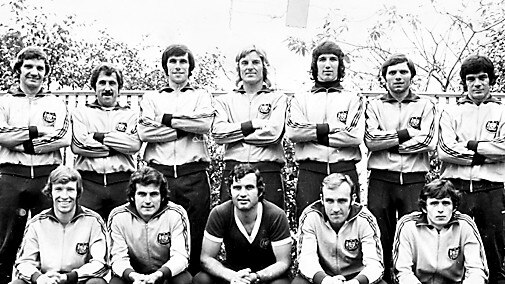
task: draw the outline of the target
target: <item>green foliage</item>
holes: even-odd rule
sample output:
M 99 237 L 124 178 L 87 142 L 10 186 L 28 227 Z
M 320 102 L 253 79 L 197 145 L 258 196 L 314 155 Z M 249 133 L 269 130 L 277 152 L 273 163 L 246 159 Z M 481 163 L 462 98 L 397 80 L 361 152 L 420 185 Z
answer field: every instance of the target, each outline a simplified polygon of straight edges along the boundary
M 489 37 L 492 41 L 488 46 L 486 52 L 490 58 L 493 62 L 495 67 L 495 71 L 498 77 L 494 89 L 501 92 L 505 92 L 505 32 L 503 28 L 499 30 L 490 34 Z

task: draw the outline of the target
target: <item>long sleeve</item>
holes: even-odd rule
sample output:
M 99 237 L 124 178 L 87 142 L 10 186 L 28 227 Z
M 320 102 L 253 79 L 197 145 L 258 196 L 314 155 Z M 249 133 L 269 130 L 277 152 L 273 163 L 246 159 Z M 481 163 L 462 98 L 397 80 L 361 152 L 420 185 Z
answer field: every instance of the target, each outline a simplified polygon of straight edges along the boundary
M 464 247 L 462 248 L 464 256 L 464 278 L 462 284 L 482 284 L 487 283 L 489 272 L 488 270 L 486 257 L 482 241 L 475 222 L 470 217 L 466 216 L 463 221 L 460 222 L 465 237 L 463 241 Z
M 454 124 L 455 122 L 450 113 L 446 109 L 441 113 L 440 122 L 438 152 L 440 159 L 443 161 L 455 164 L 469 166 L 471 165 L 475 155 L 474 151 L 468 149 L 467 146 L 468 141 L 462 140 L 457 133 L 456 129 Z
M 15 267 L 18 273 L 18 277 L 28 283 L 30 283 L 31 276 L 36 273 L 41 273 L 40 268 L 41 267 L 39 251 L 40 251 L 35 230 L 34 230 L 33 226 L 28 225 L 26 229 L 20 249 L 19 248 L 17 259 L 15 263 Z
M 133 112 L 127 123 L 127 128 L 123 131 L 112 131 L 105 133 L 103 141 L 104 145 L 116 150 L 122 153 L 132 155 L 130 154 L 134 154 L 140 150 L 142 143 L 138 135 L 137 130 L 137 115 Z
M 329 125 L 330 133 L 327 134 L 330 147 L 348 147 L 359 146 L 363 141 L 364 134 L 365 130 L 365 124 L 364 115 L 365 107 L 364 98 L 361 96 L 357 96 L 350 101 L 348 113 L 346 114 L 347 118 L 346 117 L 345 127 L 338 127 L 341 123 L 340 121 L 334 122 L 330 122 Z M 335 131 L 331 131 L 331 129 L 336 129 Z M 338 113 L 336 117 L 338 120 Z M 336 127 L 332 126 L 335 125 Z
M 169 127 L 161 123 L 163 115 L 156 115 L 156 105 L 155 96 L 162 94 L 157 93 L 153 92 L 149 92 L 144 95 L 142 100 L 140 104 L 141 112 L 138 125 L 138 134 L 141 140 L 145 142 L 152 142 L 156 143 L 161 142 L 168 142 L 177 140 L 177 132 L 175 128 Z
M 422 114 L 420 118 L 420 130 L 415 132 L 416 134 L 412 136 L 408 140 L 404 142 L 399 144 L 399 153 L 417 153 L 435 149 L 437 141 L 436 137 L 437 131 L 437 127 L 435 118 L 436 114 L 436 107 L 434 103 L 430 100 L 426 100 Z
M 417 257 L 414 255 L 415 251 L 412 245 L 416 242 L 405 228 L 405 224 L 401 219 L 397 226 L 393 246 L 393 265 L 395 273 L 395 277 L 399 284 L 421 284 L 420 280 L 416 277 L 413 270 L 414 264 L 414 259 Z
M 111 267 L 113 272 L 117 275 L 122 276 L 126 269 L 133 270 L 133 267 L 131 266 L 130 259 L 128 251 L 128 246 L 125 237 L 123 236 L 121 224 L 115 219 L 112 211 L 108 221 L 108 228 L 110 236 L 111 246 Z
M 105 157 L 109 155 L 109 147 L 101 143 L 93 138 L 94 133 L 89 131 L 88 127 L 85 123 L 86 118 L 85 113 L 81 110 L 75 110 L 72 115 L 72 129 L 73 127 L 71 148 L 74 153 L 80 155 L 88 157 Z
M 312 224 L 315 224 L 315 220 L 310 220 L 311 218 L 318 217 L 314 214 L 307 214 L 305 217 L 302 215 L 301 223 L 299 228 L 298 247 L 298 265 L 300 273 L 312 282 L 314 283 L 314 277 L 318 274 L 326 275 L 321 265 L 319 260 L 317 239 L 316 234 L 316 230 Z M 325 278 L 323 276 L 319 278 Z
M 300 95 L 295 95 L 289 102 L 288 107 L 288 111 L 286 123 L 286 136 L 294 142 L 317 142 L 318 132 L 317 127 L 317 123 L 310 122 L 308 118 L 304 113 L 302 106 L 303 97 Z
M 172 235 L 170 251 L 170 258 L 163 266 L 169 268 L 172 275 L 176 275 L 180 273 L 186 269 L 189 263 L 190 245 L 190 229 L 189 220 L 186 211 L 179 207 L 179 210 L 175 210 L 180 214 L 179 218 L 173 218 L 176 219 L 171 229 Z
M 375 151 L 384 150 L 399 145 L 399 138 L 398 133 L 396 129 L 386 129 L 382 126 L 380 121 L 381 117 L 379 117 L 380 113 L 378 109 L 378 99 L 373 99 L 368 101 L 365 114 L 366 120 L 365 133 L 364 140 L 367 147 L 371 151 Z
M 278 143 L 282 138 L 284 131 L 287 103 L 287 97 L 284 95 L 280 95 L 274 103 L 272 107 L 271 114 L 268 118 L 266 127 L 260 128 L 262 129 L 257 129 L 252 133 L 244 137 L 244 141 L 249 144 L 259 146 L 266 146 L 274 143 Z
M 198 100 L 195 107 L 196 107 L 194 111 L 190 113 L 176 113 L 172 114 L 172 118 L 171 123 L 172 127 L 178 129 L 183 130 L 187 132 L 199 134 L 205 134 L 209 132 L 214 119 L 215 113 L 212 103 L 212 98 L 210 94 L 201 90 L 199 93 Z
M 380 233 L 378 225 L 375 219 L 371 213 L 360 212 L 358 217 L 365 219 L 361 226 L 361 248 L 363 255 L 363 262 L 365 265 L 364 269 L 354 278 L 359 279 L 365 276 L 369 283 L 374 283 L 382 277 L 384 271 L 382 247 L 380 239 Z
M 77 274 L 79 282 L 90 278 L 91 277 L 102 277 L 106 275 L 108 271 L 108 259 L 109 255 L 107 238 L 106 227 L 100 217 L 96 215 L 96 221 L 92 223 L 90 235 L 89 246 L 89 254 L 90 258 L 89 261 L 80 267 L 74 270 Z

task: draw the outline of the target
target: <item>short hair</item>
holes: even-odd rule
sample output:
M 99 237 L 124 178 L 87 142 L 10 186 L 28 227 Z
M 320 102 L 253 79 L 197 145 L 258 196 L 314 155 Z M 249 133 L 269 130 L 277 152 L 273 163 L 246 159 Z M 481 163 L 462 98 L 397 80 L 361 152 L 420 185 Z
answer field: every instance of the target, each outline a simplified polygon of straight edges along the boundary
M 356 186 L 354 182 L 352 180 L 349 175 L 347 175 L 340 173 L 332 173 L 323 179 L 320 191 L 322 198 L 323 196 L 323 188 L 331 189 L 335 189 L 341 186 L 341 184 L 346 183 L 350 186 L 350 198 L 351 202 L 353 199 L 353 195 L 356 194 Z
M 115 74 L 118 82 L 118 87 L 119 91 L 122 88 L 123 84 L 123 76 L 121 70 L 111 63 L 104 62 L 92 69 L 92 72 L 90 80 L 90 84 L 93 89 L 96 90 L 96 84 L 99 76 L 102 71 L 108 76 Z
M 251 45 L 244 48 L 236 55 L 235 60 L 237 66 L 236 66 L 238 77 L 236 84 L 237 85 L 243 80 L 240 76 L 240 60 L 249 54 L 253 52 L 256 52 L 260 58 L 262 62 L 263 68 L 263 80 L 267 85 L 269 87 L 271 86 L 271 82 L 268 78 L 268 68 L 270 65 L 265 51 L 255 45 Z
M 60 165 L 50 173 L 46 184 L 42 190 L 42 193 L 46 196 L 50 198 L 52 197 L 52 190 L 54 184 L 66 184 L 70 182 L 77 182 L 77 199 L 82 195 L 83 189 L 82 178 L 79 172 L 74 169 L 64 165 Z
M 187 46 L 180 44 L 174 44 L 169 46 L 164 50 L 164 51 L 162 55 L 162 67 L 165 72 L 165 73 L 168 77 L 168 72 L 167 63 L 169 58 L 175 56 L 183 56 L 188 53 L 189 69 L 188 77 L 190 77 L 195 67 L 195 61 L 194 57 L 192 53 Z
M 256 176 L 256 186 L 258 190 L 259 201 L 262 201 L 264 197 L 265 184 L 262 176 L 259 170 L 250 164 L 237 164 L 230 173 L 227 180 L 228 192 L 231 197 L 231 189 L 233 182 L 243 178 L 246 174 L 254 173 Z
M 479 55 L 471 55 L 464 60 L 461 66 L 460 72 L 461 82 L 462 86 L 463 84 L 464 92 L 468 90 L 466 83 L 466 76 L 469 74 L 476 74 L 482 72 L 487 73 L 489 78 L 489 83 L 491 86 L 495 84 L 497 77 L 495 73 L 494 66 L 493 62 L 487 57 Z
M 311 70 L 311 79 L 316 81 L 318 80 L 318 76 L 317 61 L 320 55 L 327 54 L 335 54 L 338 58 L 338 72 L 336 81 L 340 83 L 345 75 L 345 71 L 344 58 L 345 55 L 340 47 L 335 43 L 331 41 L 325 41 L 316 46 L 312 53 Z
M 421 191 L 418 201 L 418 205 L 421 210 L 425 210 L 427 203 L 426 203 L 428 198 L 442 199 L 448 197 L 452 200 L 453 205 L 455 210 L 459 206 L 461 198 L 461 194 L 454 186 L 451 181 L 443 179 L 436 179 L 425 185 Z
M 44 62 L 45 68 L 45 75 L 46 77 L 49 73 L 50 71 L 49 60 L 47 55 L 40 46 L 28 46 L 19 51 L 16 57 L 16 61 L 13 66 L 13 69 L 15 73 L 20 74 L 21 67 L 23 64 L 24 60 L 36 59 L 45 61 Z
M 411 79 L 415 77 L 416 73 L 415 65 L 412 60 L 411 60 L 404 54 L 397 53 L 388 57 L 381 67 L 381 74 L 384 79 L 386 78 L 387 71 L 388 67 L 402 63 L 406 62 L 408 67 L 411 74 Z
M 127 189 L 127 196 L 129 201 L 131 205 L 135 205 L 135 195 L 137 190 L 136 186 L 139 184 L 144 186 L 153 185 L 159 187 L 161 199 L 161 208 L 168 204 L 169 196 L 168 182 L 161 172 L 149 166 L 145 166 L 137 170 L 131 175 Z

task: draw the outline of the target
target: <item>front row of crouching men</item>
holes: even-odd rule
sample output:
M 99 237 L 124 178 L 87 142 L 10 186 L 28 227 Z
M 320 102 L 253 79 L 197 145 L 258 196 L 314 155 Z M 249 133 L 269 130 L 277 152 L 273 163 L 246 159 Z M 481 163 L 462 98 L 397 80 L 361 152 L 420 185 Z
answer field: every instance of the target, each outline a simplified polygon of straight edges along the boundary
M 52 207 L 35 216 L 28 222 L 15 265 L 15 284 L 33 283 L 38 284 L 80 283 L 92 284 L 108 283 L 161 284 L 203 284 L 220 283 L 251 284 L 259 282 L 281 284 L 288 284 L 292 241 L 287 218 L 283 210 L 263 198 L 265 187 L 260 171 L 248 164 L 238 164 L 231 172 L 228 180 L 231 199 L 213 209 L 206 225 L 200 259 L 203 270 L 193 277 L 187 270 L 190 256 L 190 228 L 188 216 L 184 208 L 170 201 L 167 181 L 162 173 L 151 167 L 141 168 L 132 174 L 127 190 L 128 203 L 115 208 L 109 215 L 107 227 L 97 213 L 78 204 L 83 192 L 82 179 L 79 172 L 66 166 L 60 166 L 51 172 L 43 193 L 52 200 Z M 354 202 L 356 186 L 349 176 L 334 172 L 323 180 L 320 199 L 311 204 L 302 212 L 298 230 L 298 274 L 290 283 L 297 284 L 386 283 L 382 278 L 384 270 L 380 232 L 375 218 L 366 207 Z M 419 197 L 419 211 L 406 215 L 399 220 L 396 231 L 393 253 L 395 279 L 397 283 L 486 283 L 488 278 L 487 262 L 480 235 L 474 222 L 469 216 L 456 211 L 462 197 L 449 180 L 436 180 L 424 186 Z M 218 256 L 223 243 L 225 248 L 225 260 L 221 262 Z

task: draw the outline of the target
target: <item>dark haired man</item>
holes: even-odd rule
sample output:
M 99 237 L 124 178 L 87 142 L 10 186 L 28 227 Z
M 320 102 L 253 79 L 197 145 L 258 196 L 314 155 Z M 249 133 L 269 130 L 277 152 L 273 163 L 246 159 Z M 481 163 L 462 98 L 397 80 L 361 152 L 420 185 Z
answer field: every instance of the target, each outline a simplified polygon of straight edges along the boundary
M 363 141 L 364 129 L 364 101 L 363 97 L 344 90 L 341 83 L 345 73 L 344 54 L 338 45 L 330 41 L 325 41 L 317 46 L 312 53 L 311 74 L 315 83 L 310 92 L 297 93 L 290 103 L 288 113 L 286 134 L 295 144 L 295 156 L 299 166 L 298 181 L 296 194 L 297 216 L 299 216 L 305 207 L 319 198 L 320 184 L 325 177 L 332 173 L 343 173 L 349 175 L 355 184 L 359 185 L 355 164 L 361 160 L 361 152 L 359 146 Z M 359 190 L 356 197 L 359 201 Z
M 265 185 L 259 171 L 248 164 L 240 164 L 235 166 L 229 177 L 229 188 L 231 199 L 213 209 L 208 220 L 203 241 L 201 259 L 203 271 L 196 275 L 192 282 L 196 284 L 229 283 L 238 284 L 267 283 L 288 284 L 287 271 L 291 262 L 291 240 L 287 218 L 283 210 L 263 198 L 265 189 Z M 222 243 L 224 243 L 226 255 L 226 260 L 222 263 L 217 259 Z
M 390 282 L 392 265 L 391 260 L 392 245 L 397 218 L 416 210 L 418 196 L 425 183 L 425 177 L 430 168 L 428 152 L 435 149 L 436 143 L 435 103 L 430 99 L 418 96 L 411 89 L 412 80 L 416 74 L 415 65 L 404 54 L 394 54 L 383 63 L 381 69 L 381 74 L 385 82 L 386 94 L 369 100 L 366 111 L 366 120 L 365 143 L 370 152 L 367 169 L 371 170 L 369 178 L 368 207 L 377 219 L 381 233 L 382 246 L 384 250 L 385 280 Z
M 217 112 L 212 131 L 213 136 L 218 144 L 225 144 L 225 150 L 224 156 L 225 166 L 220 191 L 221 203 L 229 199 L 227 184 L 225 179 L 238 163 L 249 163 L 255 166 L 261 172 L 266 184 L 265 193 L 265 198 L 280 207 L 284 209 L 284 185 L 281 170 L 285 163 L 285 159 L 282 145 L 287 99 L 285 94 L 270 89 L 270 82 L 267 75 L 269 64 L 265 52 L 255 46 L 249 46 L 240 51 L 236 58 L 237 70 L 239 77 L 237 82 L 238 88 L 231 93 L 216 97 L 216 108 Z
M 90 83 L 95 91 L 96 97 L 95 101 L 80 107 L 75 110 L 72 117 L 73 135 L 71 146 L 72 150 L 77 156 L 75 160 L 75 167 L 80 173 L 83 179 L 84 193 L 81 199 L 81 204 L 96 211 L 106 220 L 111 210 L 124 203 L 127 199 L 125 189 L 128 183 L 130 175 L 137 167 L 133 155 L 141 148 L 141 141 L 137 134 L 137 122 L 138 114 L 128 106 L 121 106 L 117 100 L 123 84 L 123 77 L 121 71 L 116 67 L 108 63 L 102 63 L 92 71 Z
M 107 246 L 106 228 L 102 219 L 96 212 L 80 206 L 78 201 L 83 192 L 82 179 L 77 171 L 66 166 L 60 166 L 50 173 L 46 186 L 42 191 L 46 196 L 52 200 L 52 208 L 43 211 L 28 221 L 23 240 L 15 266 L 17 279 L 11 284 L 26 284 L 30 283 L 43 284 L 71 283 L 88 284 L 107 284 L 103 278 L 109 271 L 107 264 L 109 252 Z
M 189 222 L 186 212 L 181 206 L 169 201 L 169 193 L 166 179 L 163 174 L 151 167 L 145 167 L 132 173 L 127 192 L 129 203 L 116 208 L 111 212 L 108 223 L 111 240 L 111 265 L 114 276 L 109 283 L 114 284 L 132 283 L 161 284 L 191 284 L 192 277 L 186 270 L 189 261 L 190 247 L 190 235 Z
M 190 50 L 185 45 L 170 45 L 162 54 L 162 66 L 168 78 L 167 86 L 158 91 L 145 94 L 141 103 L 141 116 L 138 126 L 138 132 L 141 140 L 147 142 L 144 158 L 148 165 L 162 172 L 167 179 L 171 193 L 171 200 L 185 208 L 188 214 L 191 225 L 192 239 L 192 249 L 189 271 L 194 274 L 199 271 L 199 259 L 201 243 L 205 226 L 210 210 L 210 185 L 207 170 L 210 160 L 204 135 L 209 132 L 214 116 L 214 110 L 212 106 L 210 94 L 202 89 L 196 89 L 187 82 L 195 66 L 194 57 Z
M 446 105 L 441 114 L 438 154 L 442 162 L 441 177 L 449 179 L 463 194 L 460 211 L 474 217 L 483 241 L 489 265 L 489 283 L 505 283 L 505 270 L 504 266 L 505 248 L 504 222 L 505 202 L 503 193 L 505 177 L 505 109 L 502 103 L 490 93 L 490 87 L 497 82 L 493 64 L 486 56 L 473 55 L 464 60 L 461 67 L 460 76 L 465 92 L 464 96 L 454 105 Z
M 353 197 L 356 187 L 349 176 L 338 173 L 332 173 L 324 179 L 320 190 L 320 200 L 314 202 L 303 211 L 299 222 L 298 257 L 298 268 L 301 275 L 295 278 L 291 284 L 340 284 L 385 283 L 381 278 L 383 273 L 382 252 L 380 241 L 380 233 L 375 218 L 366 208 L 358 204 L 352 204 Z
M 23 49 L 18 53 L 14 67 L 14 71 L 19 77 L 19 85 L 11 89 L 8 94 L 1 97 L 0 110 L 0 283 L 8 283 L 11 277 L 13 264 L 16 256 L 16 252 L 21 242 L 29 210 L 31 210 L 32 216 L 44 209 L 50 207 L 49 201 L 45 199 L 41 191 L 49 173 L 62 163 L 61 148 L 70 145 L 70 120 L 65 102 L 59 98 L 44 91 L 43 82 L 50 72 L 48 55 L 39 47 L 30 46 Z
M 434 180 L 425 186 L 419 196 L 419 208 L 422 212 L 416 212 L 403 216 L 398 222 L 394 242 L 393 261 L 396 283 L 403 284 L 426 283 L 463 283 L 482 284 L 487 283 L 488 273 L 486 257 L 480 236 L 475 223 L 468 215 L 457 212 L 461 196 L 449 180 Z

